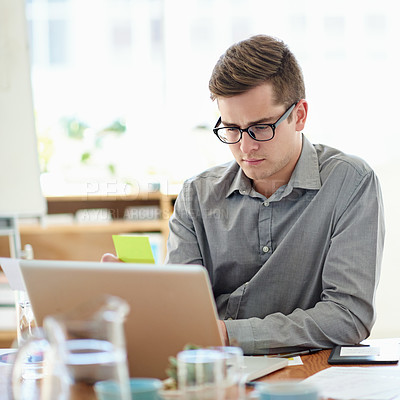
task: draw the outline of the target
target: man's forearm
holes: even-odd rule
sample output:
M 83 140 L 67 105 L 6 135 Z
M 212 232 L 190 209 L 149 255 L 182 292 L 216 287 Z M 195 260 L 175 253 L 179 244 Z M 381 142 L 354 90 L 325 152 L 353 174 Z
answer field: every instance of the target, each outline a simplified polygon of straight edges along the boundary
M 229 345 L 229 340 L 227 331 L 226 326 L 224 322 L 225 321 L 219 320 L 218 323 L 223 340 L 224 347 Z
M 286 316 L 281 313 L 271 314 L 263 319 L 257 318 L 252 318 L 240 320 L 226 320 L 225 324 L 230 342 L 237 341 L 243 349 L 245 354 L 267 354 L 271 349 L 287 347 L 315 347 L 328 348 L 335 344 L 354 344 L 359 342 L 369 335 L 369 331 L 356 317 L 333 302 L 319 302 L 314 309 L 306 310 L 297 309 L 291 314 Z

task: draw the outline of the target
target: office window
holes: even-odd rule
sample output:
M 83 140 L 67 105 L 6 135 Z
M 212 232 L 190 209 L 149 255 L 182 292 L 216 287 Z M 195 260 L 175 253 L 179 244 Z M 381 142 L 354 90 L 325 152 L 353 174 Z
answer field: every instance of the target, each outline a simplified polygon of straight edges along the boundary
M 343 38 L 345 35 L 346 25 L 346 21 L 345 16 L 333 16 L 329 15 L 329 16 L 324 17 L 324 29 L 325 33 L 328 37 Z
M 209 17 L 199 17 L 201 18 L 196 18 L 192 20 L 191 27 L 191 42 L 193 46 L 197 49 L 202 52 L 207 51 L 209 45 L 212 41 L 215 36 L 215 33 L 213 27 L 213 19 Z
M 293 14 L 289 16 L 290 25 L 293 30 L 293 32 L 304 35 L 306 31 L 307 27 L 307 19 L 306 15 L 302 14 Z
M 347 51 L 345 43 L 346 37 L 346 16 L 333 16 L 329 15 L 324 18 L 325 50 L 325 58 L 330 61 L 344 60 L 347 55 Z
M 112 30 L 112 39 L 113 47 L 117 49 L 130 49 L 132 44 L 132 36 L 131 25 L 130 21 L 118 21 L 114 22 Z
M 232 19 L 232 34 L 233 42 L 236 42 L 241 40 L 247 36 L 250 36 L 248 32 L 251 32 L 251 21 L 249 18 L 237 17 Z
M 386 32 L 387 26 L 387 18 L 385 15 L 379 14 L 370 14 L 365 16 L 365 31 L 368 35 L 373 36 L 378 35 L 382 37 L 383 37 Z
M 48 47 L 49 51 L 49 63 L 55 65 L 62 65 L 68 63 L 68 31 L 67 33 L 68 25 L 65 20 L 50 20 L 48 27 L 49 32 L 48 37 L 49 43 Z
M 395 87 L 385 103 L 394 108 L 397 81 L 391 82 L 389 73 L 379 73 L 379 83 L 374 78 L 390 59 L 389 70 L 395 71 L 400 61 L 393 51 L 399 28 L 384 0 L 379 4 L 369 4 L 362 8 L 343 0 L 330 7 L 316 0 L 309 0 L 302 6 L 294 0 L 285 2 L 236 0 L 228 3 L 224 0 L 173 2 L 162 0 L 99 0 L 94 3 L 77 0 L 27 0 L 27 14 L 31 48 L 34 94 L 39 138 L 52 146 L 42 156 L 49 159 L 44 163 L 47 173 L 57 175 L 66 194 L 76 185 L 69 184 L 75 180 L 85 181 L 90 169 L 101 180 L 120 178 L 125 180 L 144 179 L 148 176 L 163 176 L 179 181 L 185 178 L 180 162 L 167 160 L 162 147 L 175 142 L 185 143 L 185 153 L 194 173 L 200 169 L 226 160 L 230 154 L 214 140 L 211 129 L 218 115 L 216 105 L 209 100 L 208 80 L 215 62 L 230 44 L 257 33 L 264 33 L 283 38 L 298 57 L 304 73 L 308 98 L 311 104 L 307 133 L 317 141 L 327 142 L 367 157 L 372 156 L 377 159 L 394 156 L 394 147 L 380 142 L 373 147 L 367 139 L 360 142 L 358 135 L 346 136 L 332 124 L 324 122 L 330 120 L 329 110 L 340 108 L 342 125 L 353 131 L 363 130 L 363 137 L 374 137 L 375 132 L 367 118 L 354 118 L 355 113 L 362 116 L 368 108 L 368 87 L 381 92 L 380 87 Z M 147 136 L 150 132 L 157 147 L 152 149 L 154 156 L 147 157 L 142 149 L 148 146 Z M 197 165 L 192 163 L 198 145 L 208 154 L 207 161 L 200 160 Z M 82 128 L 82 139 L 71 136 L 71 127 L 76 123 Z M 157 122 L 163 129 L 150 130 L 142 128 L 148 121 Z M 107 131 L 110 126 L 117 126 L 123 120 L 124 132 Z M 384 103 L 378 102 L 379 116 L 385 113 Z M 383 125 L 387 130 L 390 124 L 383 118 Z M 108 159 L 104 166 L 101 159 Z M 376 145 L 381 151 L 376 154 Z
M 387 30 L 388 29 L 387 20 L 387 16 L 380 14 L 369 14 L 364 16 L 364 30 L 365 34 L 368 38 L 368 45 L 365 49 L 365 57 L 370 60 L 379 62 L 380 61 L 387 61 L 388 55 L 388 42 L 387 38 L 389 37 Z

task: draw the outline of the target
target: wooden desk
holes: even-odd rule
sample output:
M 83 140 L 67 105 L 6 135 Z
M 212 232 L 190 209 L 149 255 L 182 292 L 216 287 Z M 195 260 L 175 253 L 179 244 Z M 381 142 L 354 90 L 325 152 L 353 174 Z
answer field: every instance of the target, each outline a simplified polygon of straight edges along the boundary
M 0 330 L 0 348 L 10 348 L 13 342 L 16 338 L 16 330 Z
M 310 355 L 302 356 L 303 365 L 293 366 L 289 366 L 273 373 L 263 378 L 258 379 L 257 382 L 266 382 L 295 379 L 302 380 L 320 371 L 330 367 L 327 361 L 331 350 L 324 350 L 318 353 Z M 95 394 L 93 393 L 93 389 L 83 384 L 82 386 L 78 387 L 75 395 L 71 400 L 79 399 L 92 400 L 96 400 Z M 34 393 L 35 389 L 31 388 L 27 393 Z M 400 395 L 393 399 L 396 400 L 400 400 Z M 369 367 L 366 364 L 361 366 L 367 368 Z M 350 365 L 347 367 L 354 367 L 355 365 Z M 248 389 L 249 393 L 252 389 Z M 179 400 L 183 400 L 180 397 Z
M 303 365 L 291 366 L 284 368 L 257 380 L 257 382 L 266 382 L 295 379 L 302 380 L 307 378 L 318 372 L 331 367 L 328 363 L 328 358 L 331 350 L 324 350 L 322 351 L 311 355 L 301 356 Z M 373 366 L 371 365 L 339 365 L 342 367 L 361 367 L 368 368 Z M 400 394 L 392 399 L 393 400 L 400 400 Z M 400 368 L 400 363 L 396 365 Z M 386 368 L 382 364 L 381 368 Z M 378 367 L 376 364 L 372 367 Z
M 303 360 L 303 365 L 289 366 L 283 369 L 277 371 L 265 377 L 261 378 L 256 381 L 264 382 L 282 380 L 298 379 L 300 380 L 305 379 L 310 376 L 318 372 L 330 367 L 327 361 L 331 350 L 324 350 L 317 353 L 311 355 L 301 356 L 302 362 Z

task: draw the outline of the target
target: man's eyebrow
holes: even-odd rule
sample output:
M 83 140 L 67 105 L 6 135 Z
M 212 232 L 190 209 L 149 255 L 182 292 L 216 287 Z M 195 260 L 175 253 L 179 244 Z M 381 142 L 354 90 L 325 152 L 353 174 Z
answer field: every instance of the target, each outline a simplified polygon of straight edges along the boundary
M 258 120 L 252 121 L 250 121 L 245 127 L 258 124 L 268 123 L 272 123 L 276 121 L 276 118 L 272 117 L 265 117 Z M 231 127 L 239 127 L 239 125 L 234 123 L 228 122 L 221 119 L 221 125 Z
M 226 126 L 237 127 L 238 125 L 236 124 L 224 121 L 221 119 L 221 125 Z

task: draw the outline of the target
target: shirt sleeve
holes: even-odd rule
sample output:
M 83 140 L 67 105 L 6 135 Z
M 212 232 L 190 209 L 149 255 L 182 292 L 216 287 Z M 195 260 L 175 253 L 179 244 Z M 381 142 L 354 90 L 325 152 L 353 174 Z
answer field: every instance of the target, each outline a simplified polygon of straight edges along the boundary
M 189 186 L 185 183 L 174 205 L 174 211 L 169 221 L 169 235 L 167 243 L 167 256 L 165 262 L 168 264 L 192 264 L 203 265 L 203 259 L 199 247 L 197 234 L 188 208 L 189 206 L 185 200 L 189 194 Z
M 305 310 L 298 308 L 288 315 L 273 313 L 263 318 L 254 318 L 225 321 L 230 341 L 236 340 L 247 354 L 264 354 L 275 348 L 296 346 L 329 348 L 334 344 L 355 344 L 366 338 L 369 334 L 376 317 L 374 303 L 375 293 L 379 278 L 384 238 L 384 226 L 383 203 L 378 180 L 371 170 L 350 195 L 347 203 L 343 205 L 331 236 L 322 274 L 322 288 L 319 302 L 313 307 Z

